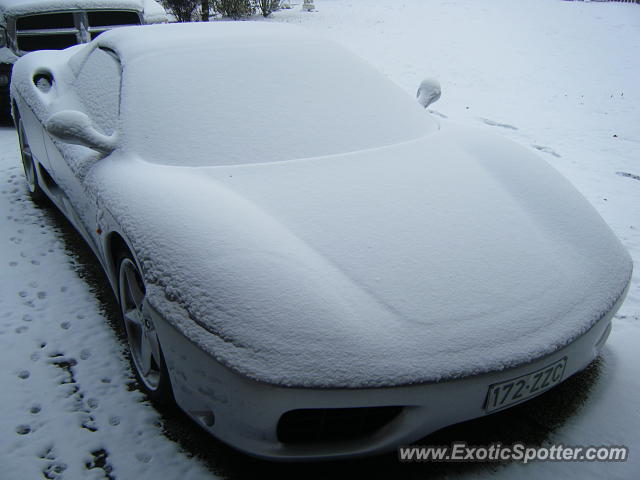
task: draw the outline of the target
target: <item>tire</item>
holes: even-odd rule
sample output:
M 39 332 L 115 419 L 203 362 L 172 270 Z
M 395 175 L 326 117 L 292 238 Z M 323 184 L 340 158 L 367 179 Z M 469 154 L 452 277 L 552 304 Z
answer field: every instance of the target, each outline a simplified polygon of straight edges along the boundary
M 122 319 L 128 342 L 130 362 L 141 388 L 147 395 L 153 403 L 161 405 L 174 405 L 174 400 L 168 372 L 156 331 L 151 319 L 143 313 L 143 305 L 146 292 L 144 282 L 133 256 L 128 251 L 117 256 L 118 274 L 118 293 Z
M 17 119 L 16 126 L 18 135 L 21 157 L 28 189 L 31 199 L 37 204 L 41 204 L 46 200 L 46 195 L 40 186 L 38 173 L 38 169 L 29 144 L 21 117 L 17 111 L 16 115 Z

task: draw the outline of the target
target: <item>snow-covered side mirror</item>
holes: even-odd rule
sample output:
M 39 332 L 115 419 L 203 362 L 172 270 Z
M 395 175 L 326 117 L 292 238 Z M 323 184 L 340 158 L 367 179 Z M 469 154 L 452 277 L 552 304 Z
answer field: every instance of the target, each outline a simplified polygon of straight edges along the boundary
M 419 103 L 425 108 L 439 99 L 441 95 L 441 87 L 439 81 L 431 78 L 427 78 L 422 81 L 417 91 L 417 98 Z
M 82 112 L 71 110 L 64 110 L 53 114 L 47 120 L 44 125 L 46 131 L 60 140 L 66 143 L 76 144 L 84 146 L 105 154 L 111 153 L 116 147 L 116 135 L 107 136 L 97 131 L 88 116 Z

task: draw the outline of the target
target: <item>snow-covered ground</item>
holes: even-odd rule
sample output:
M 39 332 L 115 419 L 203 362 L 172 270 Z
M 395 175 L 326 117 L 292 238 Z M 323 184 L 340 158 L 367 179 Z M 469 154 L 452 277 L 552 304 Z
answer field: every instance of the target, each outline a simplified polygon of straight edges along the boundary
M 640 255 L 640 5 L 552 0 L 375 0 L 316 0 L 317 13 L 302 13 L 299 8 L 278 12 L 269 20 L 296 23 L 341 42 L 375 65 L 412 95 L 424 76 L 438 77 L 443 87 L 442 99 L 432 106 L 435 115 L 500 133 L 534 150 L 568 178 L 599 211 L 639 264 Z M 36 208 L 26 196 L 14 129 L 0 128 L 0 243 L 0 358 L 4 364 L 0 372 L 2 411 L 0 415 L 0 479 L 77 478 L 215 478 L 207 467 L 213 467 L 219 475 L 233 477 L 249 469 L 224 468 L 227 450 L 217 448 L 222 458 L 208 456 L 205 464 L 162 434 L 162 417 L 131 387 L 130 371 L 122 354 L 122 346 L 92 290 L 93 283 L 79 277 L 76 261 L 70 256 L 60 227 L 48 210 Z M 640 378 L 636 352 L 640 339 L 640 270 L 636 270 L 626 302 L 619 312 L 593 381 L 587 376 L 561 391 L 560 403 L 581 404 L 538 442 L 571 445 L 627 445 L 632 452 L 627 463 L 539 463 L 526 465 L 448 466 L 435 470 L 456 477 L 491 476 L 541 478 L 635 478 L 640 471 L 638 452 Z M 425 477 L 430 466 L 407 467 L 390 460 L 369 459 L 357 466 L 375 477 L 383 472 L 391 477 Z M 520 422 L 505 439 L 529 438 L 527 422 Z M 252 465 L 285 475 L 293 470 L 247 461 Z M 462 427 L 455 429 L 456 440 L 475 439 Z M 318 470 L 329 475 L 344 470 L 339 464 Z M 300 465 L 294 471 L 301 475 L 309 473 Z

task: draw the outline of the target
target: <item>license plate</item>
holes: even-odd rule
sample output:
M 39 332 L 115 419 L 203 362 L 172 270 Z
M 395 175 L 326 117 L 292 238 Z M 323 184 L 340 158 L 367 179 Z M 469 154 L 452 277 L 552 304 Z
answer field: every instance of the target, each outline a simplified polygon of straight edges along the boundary
M 564 358 L 534 372 L 502 382 L 490 385 L 485 404 L 485 412 L 491 412 L 496 411 L 510 406 L 523 401 L 540 393 L 558 384 L 563 379 L 567 358 Z

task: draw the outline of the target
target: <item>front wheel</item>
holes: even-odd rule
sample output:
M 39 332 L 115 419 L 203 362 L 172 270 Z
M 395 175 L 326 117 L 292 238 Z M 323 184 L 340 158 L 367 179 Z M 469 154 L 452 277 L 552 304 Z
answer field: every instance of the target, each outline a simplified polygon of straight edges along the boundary
M 119 267 L 118 280 L 120 304 L 123 321 L 127 337 L 131 362 L 136 376 L 143 390 L 153 402 L 166 405 L 174 402 L 168 373 L 156 331 L 152 321 L 143 309 L 146 290 L 143 279 L 137 266 L 131 255 L 127 253 L 119 256 L 118 263 Z
M 29 193 L 33 201 L 40 204 L 45 198 L 44 191 L 40 188 L 38 173 L 35 160 L 32 153 L 31 148 L 26 135 L 23 122 L 19 114 L 17 116 L 17 130 L 22 161 Z

